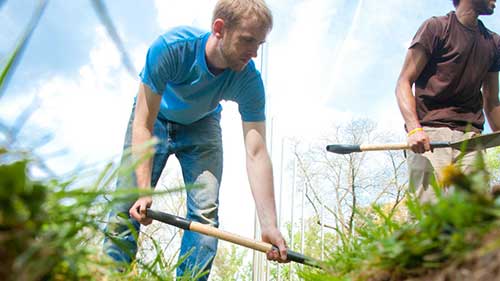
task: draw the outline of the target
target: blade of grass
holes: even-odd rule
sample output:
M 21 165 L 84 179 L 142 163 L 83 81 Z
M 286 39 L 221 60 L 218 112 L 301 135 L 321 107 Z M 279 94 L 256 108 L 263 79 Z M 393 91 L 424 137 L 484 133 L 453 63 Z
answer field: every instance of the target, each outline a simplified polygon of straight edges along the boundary
M 20 39 L 16 45 L 13 52 L 8 58 L 5 65 L 1 71 L 0 76 L 0 98 L 1 98 L 7 86 L 8 82 L 14 71 L 29 41 L 43 14 L 48 3 L 48 0 L 39 0 L 38 6 L 34 12 L 29 23 L 25 29 Z
M 103 1 L 99 0 L 91 0 L 98 17 L 103 25 L 104 25 L 107 31 L 109 36 L 110 36 L 121 55 L 122 62 L 129 73 L 132 77 L 137 78 L 137 72 L 134 66 L 116 29 L 105 5 Z

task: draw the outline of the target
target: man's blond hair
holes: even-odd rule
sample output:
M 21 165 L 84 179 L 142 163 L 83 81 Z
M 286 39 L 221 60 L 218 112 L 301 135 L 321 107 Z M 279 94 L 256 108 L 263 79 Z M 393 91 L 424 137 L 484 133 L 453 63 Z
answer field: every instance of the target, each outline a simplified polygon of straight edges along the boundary
M 244 19 L 255 20 L 263 26 L 269 29 L 272 29 L 273 23 L 272 11 L 270 10 L 264 0 L 219 0 L 216 5 L 213 13 L 212 24 L 216 19 L 220 19 L 224 20 L 225 26 L 231 29 L 238 26 Z

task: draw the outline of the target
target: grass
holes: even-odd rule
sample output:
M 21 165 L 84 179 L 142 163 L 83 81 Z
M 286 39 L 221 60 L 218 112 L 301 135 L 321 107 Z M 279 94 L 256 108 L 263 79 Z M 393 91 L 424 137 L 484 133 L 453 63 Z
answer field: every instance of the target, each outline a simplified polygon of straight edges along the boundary
M 22 54 L 26 47 L 29 41 L 43 14 L 48 3 L 48 0 L 40 0 L 36 9 L 28 24 L 24 30 L 22 35 L 15 46 L 10 56 L 6 57 L 5 61 L 1 61 L 2 65 L 2 69 L 0 73 L 0 97 L 1 97 L 8 83 L 9 79 L 14 71 L 21 58 Z
M 434 187 L 438 197 L 436 202 L 422 204 L 410 194 L 405 202 L 409 214 L 405 220 L 396 220 L 393 214 L 385 214 L 380 206 L 373 206 L 370 216 L 358 212 L 363 224 L 357 228 L 357 235 L 350 240 L 345 236 L 340 247 L 333 249 L 324 265 L 325 271 L 306 270 L 300 273 L 307 280 L 403 280 L 424 275 L 434 270 L 442 268 L 452 261 L 463 259 L 469 252 L 481 246 L 481 237 L 497 228 L 500 224 L 500 204 L 488 191 L 489 181 L 483 159 L 479 157 L 473 170 L 469 175 L 465 175 L 452 165 L 446 169 L 443 183 L 453 187 L 454 192 L 443 194 L 436 183 Z
M 101 244 L 105 233 L 102 229 L 107 214 L 112 206 L 143 194 L 136 189 L 129 191 L 112 192 L 108 191 L 118 173 L 128 173 L 136 166 L 115 168 L 111 163 L 100 173 L 90 185 L 77 187 L 77 179 L 82 176 L 76 175 L 69 180 L 51 179 L 40 181 L 32 180 L 28 174 L 30 160 L 14 158 L 9 150 L 0 148 L 0 259 L 2 263 L 0 270 L 0 280 L 174 280 L 174 270 L 182 260 L 182 258 L 175 264 L 166 259 L 160 245 L 155 244 L 152 262 L 145 264 L 141 260 L 129 266 L 115 263 L 102 253 Z M 105 200 L 103 195 L 111 195 L 112 201 Z M 190 280 L 190 272 L 186 272 L 185 280 Z M 206 273 L 199 271 L 198 276 Z M 116 269 L 122 269 L 122 273 Z
M 108 234 L 102 230 L 106 215 L 113 205 L 147 193 L 139 193 L 138 189 L 118 192 L 108 192 L 118 173 L 130 174 L 140 162 L 151 156 L 146 154 L 129 165 L 118 168 L 111 164 L 107 165 L 98 175 L 77 173 L 65 178 L 53 176 L 43 180 L 35 180 L 28 175 L 33 166 L 45 171 L 44 161 L 36 153 L 36 147 L 20 149 L 20 143 L 12 132 L 17 132 L 22 128 L 12 128 L 0 122 L 0 259 L 2 263 L 0 270 L 0 280 L 174 280 L 174 271 L 177 265 L 166 259 L 160 246 L 156 244 L 153 262 L 145 264 L 140 261 L 125 267 L 112 261 L 102 253 L 101 245 L 103 237 Z M 0 99 L 7 88 L 8 83 L 22 59 L 22 55 L 43 16 L 49 0 L 40 0 L 29 22 L 9 55 L 0 61 Z M 94 7 L 120 51 L 125 62 L 130 62 L 112 22 L 102 1 L 93 0 Z M 90 184 L 81 185 L 82 181 L 89 178 L 96 179 Z M 186 272 L 185 280 L 189 280 L 192 272 Z M 200 277 L 205 272 L 199 272 L 195 277 Z M 152 192 L 147 195 L 160 194 L 159 192 Z M 106 200 L 104 196 L 110 196 L 111 200 Z M 153 142 L 146 145 L 151 146 Z

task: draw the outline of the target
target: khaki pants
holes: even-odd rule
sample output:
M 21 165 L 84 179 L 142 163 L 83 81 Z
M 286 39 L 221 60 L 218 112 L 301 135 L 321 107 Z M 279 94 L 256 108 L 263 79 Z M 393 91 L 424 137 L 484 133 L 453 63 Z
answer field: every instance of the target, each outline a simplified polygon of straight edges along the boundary
M 417 154 L 410 151 L 408 153 L 407 162 L 409 171 L 410 191 L 415 192 L 421 202 L 433 201 L 437 198 L 431 185 L 434 176 L 438 180 L 442 178 L 442 169 L 448 165 L 455 164 L 465 173 L 470 172 L 478 152 L 467 152 L 463 158 L 457 159 L 460 154 L 460 150 L 449 148 L 437 148 L 432 152 L 427 152 L 423 154 Z M 454 142 L 468 139 L 478 134 L 474 132 L 465 133 L 445 127 L 436 128 L 434 127 L 424 127 L 423 129 L 429 137 L 431 142 Z

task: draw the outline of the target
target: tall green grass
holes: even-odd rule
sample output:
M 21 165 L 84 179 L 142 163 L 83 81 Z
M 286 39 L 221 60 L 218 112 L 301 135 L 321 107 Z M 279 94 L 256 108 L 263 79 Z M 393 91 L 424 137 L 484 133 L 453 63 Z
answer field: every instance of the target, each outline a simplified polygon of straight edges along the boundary
M 174 280 L 174 271 L 177 265 L 166 259 L 160 245 L 156 244 L 153 263 L 145 264 L 140 261 L 129 266 L 117 264 L 102 253 L 101 245 L 103 237 L 110 234 L 103 231 L 103 226 L 106 222 L 106 215 L 113 205 L 136 198 L 141 195 L 160 194 L 157 192 L 139 193 L 138 189 L 116 192 L 109 191 L 119 173 L 128 175 L 135 169 L 136 165 L 151 155 L 132 161 L 130 165 L 117 166 L 110 163 L 97 173 L 95 168 L 88 173 L 76 172 L 68 176 L 55 176 L 38 180 L 29 175 L 33 166 L 44 169 L 44 160 L 36 154 L 34 147 L 19 151 L 16 145 L 17 139 L 9 136 L 11 131 L 17 131 L 21 128 L 11 128 L 1 123 L 0 130 L 0 259 L 2 263 L 0 270 L 0 280 L 136 280 Z M 9 79 L 22 59 L 22 55 L 44 13 L 48 0 L 40 0 L 32 17 L 10 54 L 0 62 L 0 99 L 6 90 Z M 99 15 L 106 14 L 105 7 L 101 4 Z M 185 280 L 189 280 L 190 272 L 186 272 Z M 177 193 L 181 188 L 169 191 Z M 202 276 L 205 272 L 199 272 L 196 276 Z M 108 18 L 107 25 L 113 27 Z M 106 195 L 113 199 L 106 201 Z M 93 2 L 99 4 L 101 0 Z
M 7 56 L 5 60 L 0 62 L 2 69 L 0 73 L 0 99 L 3 94 L 11 76 L 20 60 L 23 52 L 26 48 L 30 39 L 42 16 L 48 3 L 48 0 L 40 0 L 34 13 L 24 31 L 22 35 L 19 39 L 13 50 L 11 55 Z
M 325 271 L 306 270 L 300 273 L 307 280 L 403 280 L 410 277 L 421 276 L 432 270 L 438 269 L 443 267 L 453 260 L 460 260 L 469 252 L 481 245 L 481 237 L 496 228 L 500 225 L 500 202 L 489 193 L 489 180 L 485 165 L 482 157 L 478 157 L 474 170 L 466 176 L 455 167 L 448 167 L 444 181 L 453 187 L 454 191 L 443 194 L 435 182 L 434 186 L 437 196 L 436 202 L 430 203 L 421 203 L 411 195 L 407 195 L 406 206 L 409 216 L 404 220 L 396 220 L 392 214 L 387 214 L 378 206 L 373 206 L 371 216 L 357 212 L 362 219 L 363 225 L 357 228 L 357 235 L 351 238 L 345 237 L 340 247 L 331 249 L 330 257 L 324 264 Z

